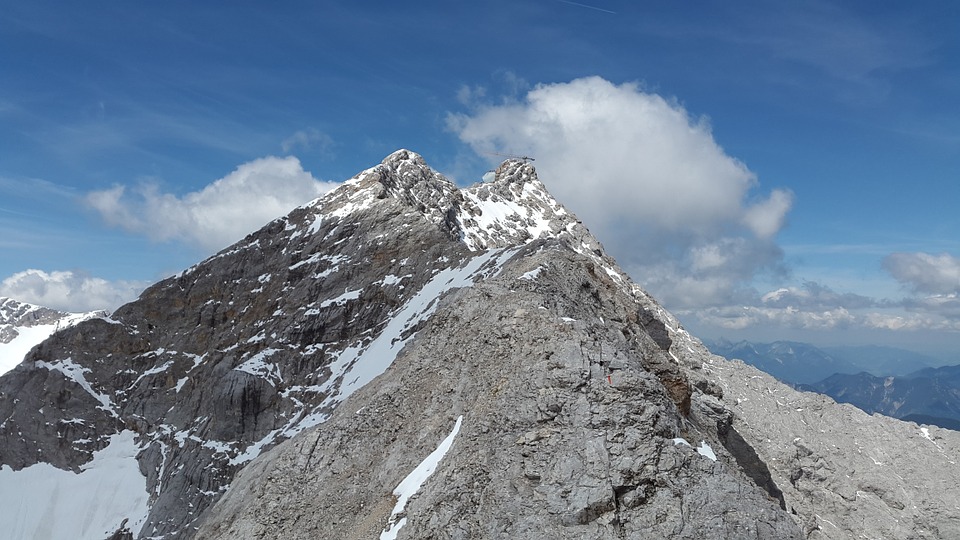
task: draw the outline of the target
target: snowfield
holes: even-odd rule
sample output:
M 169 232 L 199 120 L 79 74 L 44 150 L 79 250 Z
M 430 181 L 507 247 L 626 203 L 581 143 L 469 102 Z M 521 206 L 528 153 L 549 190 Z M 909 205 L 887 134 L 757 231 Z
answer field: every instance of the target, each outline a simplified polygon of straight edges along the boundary
M 95 453 L 92 461 L 84 465 L 80 474 L 59 469 L 42 462 L 15 472 L 7 465 L 0 467 L 0 534 L 5 538 L 17 538 L 39 540 L 85 539 L 103 540 L 125 524 L 136 536 L 149 513 L 146 479 L 140 472 L 136 456 L 140 449 L 135 443 L 133 431 L 125 431 L 111 436 L 108 447 Z

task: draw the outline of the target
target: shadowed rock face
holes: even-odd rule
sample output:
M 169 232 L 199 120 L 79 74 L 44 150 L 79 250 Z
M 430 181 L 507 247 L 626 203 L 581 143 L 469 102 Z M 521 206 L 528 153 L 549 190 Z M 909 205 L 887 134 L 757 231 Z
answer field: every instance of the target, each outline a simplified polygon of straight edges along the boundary
M 119 431 L 135 431 L 140 449 L 137 457 L 150 497 L 149 515 L 130 532 L 139 538 L 372 538 L 389 528 L 404 538 L 841 538 L 822 531 L 825 520 L 854 532 L 859 502 L 820 504 L 849 483 L 814 467 L 816 455 L 828 455 L 835 470 L 842 470 L 842 456 L 816 445 L 816 430 L 803 430 L 804 457 L 787 458 L 782 450 L 800 424 L 785 410 L 787 431 L 757 411 L 773 410 L 782 385 L 754 392 L 752 374 L 728 376 L 741 366 L 710 355 L 670 314 L 628 279 L 585 228 L 547 193 L 530 164 L 511 160 L 498 167 L 495 182 L 460 189 L 429 168 L 418 155 L 400 150 L 324 197 L 292 212 L 206 261 L 152 287 L 108 319 L 94 320 L 56 334 L 0 382 L 0 462 L 18 470 L 42 461 L 77 472 Z M 460 425 L 448 452 L 406 504 L 397 510 L 394 490 L 449 434 Z M 924 459 L 954 456 L 938 431 L 931 438 L 903 444 L 937 443 L 917 451 Z M 927 517 L 902 506 L 897 517 L 922 529 Z M 834 411 L 825 405 L 818 419 L 831 423 Z

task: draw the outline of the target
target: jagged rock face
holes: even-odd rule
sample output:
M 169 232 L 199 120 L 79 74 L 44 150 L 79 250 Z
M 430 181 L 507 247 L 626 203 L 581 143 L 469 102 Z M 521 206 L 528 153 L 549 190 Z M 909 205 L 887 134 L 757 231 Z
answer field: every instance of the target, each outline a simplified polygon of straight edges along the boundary
M 498 273 L 450 295 L 384 374 L 341 405 L 330 420 L 271 451 L 249 467 L 215 508 L 198 538 L 375 538 L 386 528 L 394 502 L 392 489 L 432 450 L 462 415 L 462 424 L 451 451 L 409 505 L 399 538 L 801 538 L 795 522 L 743 473 L 718 442 L 715 425 L 699 426 L 686 418 L 669 390 L 651 368 L 677 364 L 643 326 L 644 308 L 633 289 L 563 241 L 535 242 L 510 254 Z M 674 440 L 682 437 L 697 444 L 705 440 L 721 458 L 715 461 Z
M 856 500 L 822 505 L 820 499 L 850 483 L 817 472 L 795 491 L 776 422 L 754 418 L 775 406 L 775 393 L 754 392 L 745 403 L 739 401 L 752 382 L 722 375 L 726 362 L 709 354 L 675 319 L 627 278 L 578 220 L 550 197 L 529 164 L 515 160 L 502 164 L 491 183 L 458 189 L 411 152 L 400 150 L 324 197 L 292 212 L 206 261 L 152 287 L 115 314 L 57 333 L 0 381 L 0 479 L 47 463 L 86 475 L 108 454 L 122 457 L 117 441 L 136 441 L 135 454 L 149 504 L 121 512 L 130 522 L 100 520 L 106 536 L 150 538 L 369 538 L 384 534 L 383 538 L 784 538 L 853 536 L 855 515 Z M 817 529 L 818 520 L 845 523 L 840 536 Z M 942 432 L 930 432 L 944 456 L 953 454 Z M 842 469 L 842 456 L 830 454 L 835 472 Z M 823 421 L 835 419 L 824 405 Z M 815 429 L 802 436 L 816 441 Z
M 17 470 L 42 462 L 77 472 L 121 430 L 134 430 L 143 449 L 138 458 L 151 498 L 151 511 L 141 530 L 142 535 L 190 534 L 192 523 L 228 486 L 235 472 L 267 447 L 325 419 L 340 401 L 380 372 L 435 307 L 434 300 L 447 289 L 467 285 L 485 262 L 470 250 L 504 246 L 564 232 L 590 246 L 591 236 L 543 188 L 529 164 L 505 164 L 494 183 L 462 191 L 430 168 L 415 154 L 401 150 L 348 182 L 338 190 L 274 222 L 208 260 L 145 291 L 138 300 L 119 309 L 112 316 L 57 333 L 0 383 L 0 463 Z M 367 354 L 373 362 L 358 362 Z

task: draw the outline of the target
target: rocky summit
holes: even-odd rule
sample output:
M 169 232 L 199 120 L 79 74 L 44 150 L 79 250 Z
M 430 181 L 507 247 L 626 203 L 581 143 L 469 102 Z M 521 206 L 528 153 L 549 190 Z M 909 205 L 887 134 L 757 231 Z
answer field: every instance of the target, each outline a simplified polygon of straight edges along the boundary
M 751 367 L 712 355 L 619 268 L 577 218 L 551 197 L 529 162 L 509 159 L 496 170 L 494 181 L 460 189 L 411 152 L 400 150 L 323 197 L 270 223 L 223 252 L 154 286 L 114 313 L 59 330 L 0 380 L 0 527 L 17 538 L 439 538 L 460 539 L 569 538 L 960 538 L 959 434 L 866 414 L 814 394 L 796 392 Z

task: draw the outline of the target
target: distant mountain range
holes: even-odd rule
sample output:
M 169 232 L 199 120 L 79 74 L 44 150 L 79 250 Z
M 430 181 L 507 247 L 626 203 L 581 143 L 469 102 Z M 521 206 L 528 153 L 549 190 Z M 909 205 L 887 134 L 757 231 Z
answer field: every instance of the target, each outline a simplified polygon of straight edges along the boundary
M 904 375 L 940 364 L 937 359 L 911 351 L 891 347 L 875 346 L 853 346 L 820 348 L 808 343 L 785 341 L 762 343 L 744 341 L 734 342 L 721 339 L 704 342 L 713 353 L 731 359 L 739 359 L 764 371 L 785 382 L 792 384 L 812 384 L 838 373 L 853 374 L 864 372 L 877 377 Z
M 921 369 L 944 364 L 934 357 L 899 348 L 870 345 L 865 346 L 853 346 L 825 347 L 821 350 L 835 358 L 853 364 L 859 368 L 858 372 L 865 372 L 878 377 L 905 375 Z
M 960 430 L 960 366 L 929 367 L 937 360 L 914 352 L 881 346 L 819 348 L 807 343 L 781 341 L 772 343 L 732 342 L 722 340 L 705 343 L 713 353 L 750 364 L 801 390 L 818 392 L 829 396 L 839 402 L 851 404 L 869 413 L 878 413 L 904 420 Z
M 884 377 L 877 377 L 867 373 L 851 374 L 836 374 L 812 385 L 798 385 L 798 389 L 814 391 L 828 395 L 839 402 L 850 403 L 869 413 L 878 413 L 914 422 L 941 426 L 949 429 L 960 430 L 960 366 L 946 366 L 937 368 L 926 368 L 907 375 Z

